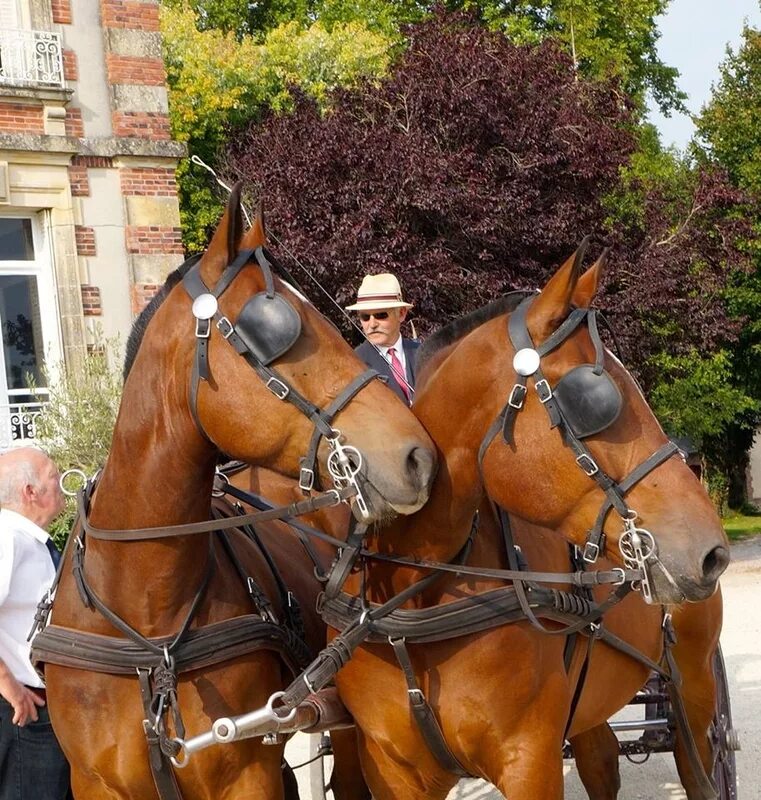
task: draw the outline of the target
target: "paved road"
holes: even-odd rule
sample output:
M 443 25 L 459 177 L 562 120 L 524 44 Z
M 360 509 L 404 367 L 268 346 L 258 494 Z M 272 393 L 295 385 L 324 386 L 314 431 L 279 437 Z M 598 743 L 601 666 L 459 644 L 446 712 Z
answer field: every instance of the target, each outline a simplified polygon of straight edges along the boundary
M 761 535 L 733 546 L 731 565 L 722 580 L 725 611 L 721 642 L 728 674 L 734 726 L 739 732 L 742 749 L 737 755 L 738 787 L 738 800 L 761 800 Z M 622 785 L 619 800 L 685 800 L 686 796 L 680 785 L 672 757 L 668 754 L 655 754 L 645 765 L 634 765 L 621 759 Z M 492 787 L 481 781 L 462 781 L 450 794 L 448 800 L 502 800 L 503 796 Z M 570 762 L 566 762 L 566 800 L 586 800 L 587 796 Z M 288 746 L 289 761 L 294 764 L 306 759 L 308 751 L 307 737 L 299 735 Z M 298 771 L 302 800 L 322 800 L 310 794 L 308 767 Z

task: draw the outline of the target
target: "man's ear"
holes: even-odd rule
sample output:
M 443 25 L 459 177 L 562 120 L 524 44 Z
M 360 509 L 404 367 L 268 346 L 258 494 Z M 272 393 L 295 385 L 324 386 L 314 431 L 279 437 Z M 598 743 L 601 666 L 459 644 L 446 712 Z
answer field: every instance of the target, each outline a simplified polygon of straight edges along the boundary
M 402 323 L 405 321 L 408 311 L 409 310 L 405 307 L 400 307 L 399 311 L 399 315 L 400 323 Z

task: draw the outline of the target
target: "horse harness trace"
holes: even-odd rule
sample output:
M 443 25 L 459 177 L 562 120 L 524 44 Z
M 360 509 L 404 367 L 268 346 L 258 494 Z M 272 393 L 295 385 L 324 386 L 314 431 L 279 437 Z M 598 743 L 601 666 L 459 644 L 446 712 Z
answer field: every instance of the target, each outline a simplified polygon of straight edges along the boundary
M 62 558 L 54 584 L 40 603 L 31 633 L 33 663 L 41 666 L 46 663 L 115 674 L 138 674 L 145 715 L 143 725 L 149 749 L 149 761 L 157 791 L 161 800 L 182 800 L 170 761 L 175 763 L 185 731 L 177 701 L 177 675 L 262 649 L 276 651 L 294 676 L 309 659 L 298 610 L 289 591 L 282 597 L 286 623 L 279 621 L 269 599 L 240 563 L 224 531 L 239 528 L 262 550 L 251 525 L 268 520 L 284 519 L 353 500 L 363 517 L 369 513 L 357 478 L 363 458 L 356 448 L 342 444 L 341 432 L 332 426 L 332 419 L 379 373 L 368 369 L 353 380 L 325 410 L 311 403 L 269 365 L 293 346 L 301 334 L 301 318 L 292 305 L 275 290 L 271 265 L 261 248 L 242 251 L 225 269 L 211 292 L 199 276 L 199 257 L 188 260 L 182 283 L 193 301 L 196 347 L 189 392 L 190 410 L 201 434 L 211 441 L 204 430 L 197 408 L 199 385 L 210 380 L 208 347 L 213 320 L 219 333 L 256 372 L 278 400 L 290 402 L 315 425 L 306 458 L 302 459 L 300 484 L 306 495 L 314 485 L 318 446 L 323 436 L 329 444 L 328 471 L 336 488 L 280 508 L 268 508 L 248 514 L 217 501 L 213 520 L 145 529 L 109 530 L 95 528 L 89 521 L 89 502 L 96 484 L 90 480 L 79 494 L 79 513 L 75 531 L 67 543 L 77 588 L 85 607 L 97 609 L 127 640 L 47 624 L 55 592 L 66 558 Z M 168 637 L 146 638 L 110 609 L 89 584 L 85 572 L 86 536 L 113 542 L 153 540 L 202 533 L 210 534 L 207 568 L 178 633 Z M 194 628 L 190 628 L 206 593 L 215 566 L 214 535 L 244 582 L 256 613 Z M 218 299 L 253 256 L 264 275 L 265 290 L 247 300 L 234 324 L 220 311 Z M 285 585 L 267 552 L 262 552 L 281 591 Z M 164 718 L 171 710 L 176 737 L 169 737 Z

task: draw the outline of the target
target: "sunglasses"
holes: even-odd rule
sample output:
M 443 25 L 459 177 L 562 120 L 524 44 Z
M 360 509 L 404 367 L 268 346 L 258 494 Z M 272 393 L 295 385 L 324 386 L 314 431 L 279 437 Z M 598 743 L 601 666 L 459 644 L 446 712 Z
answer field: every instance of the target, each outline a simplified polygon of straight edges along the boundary
M 386 310 L 381 312 L 369 313 L 360 313 L 359 316 L 362 321 L 366 322 L 373 318 L 377 320 L 385 320 L 389 318 L 389 314 Z

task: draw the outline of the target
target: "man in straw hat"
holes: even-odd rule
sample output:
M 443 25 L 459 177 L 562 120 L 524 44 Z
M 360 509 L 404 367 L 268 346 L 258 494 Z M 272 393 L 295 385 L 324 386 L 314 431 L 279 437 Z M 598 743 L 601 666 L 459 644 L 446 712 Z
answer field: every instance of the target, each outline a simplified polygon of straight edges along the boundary
M 401 325 L 412 305 L 403 300 L 399 281 L 392 273 L 365 276 L 359 288 L 356 302 L 345 310 L 357 312 L 366 340 L 355 350 L 366 364 L 388 378 L 388 385 L 406 404 L 411 404 L 414 395 L 415 361 L 419 342 L 401 336 Z

